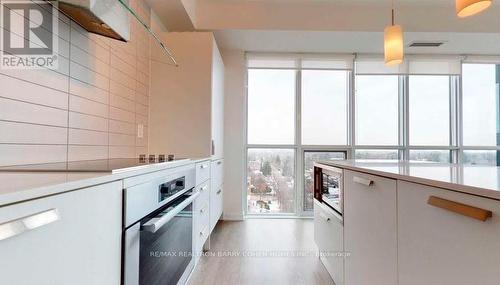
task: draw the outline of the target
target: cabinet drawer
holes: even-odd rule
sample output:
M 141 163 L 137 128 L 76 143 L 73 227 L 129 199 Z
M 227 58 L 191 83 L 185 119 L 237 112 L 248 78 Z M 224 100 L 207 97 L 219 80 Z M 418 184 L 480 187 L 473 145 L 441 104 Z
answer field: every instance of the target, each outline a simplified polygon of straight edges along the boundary
M 219 220 L 222 214 L 223 208 L 223 187 L 221 186 L 216 188 L 212 188 L 210 192 L 210 231 L 212 231 Z
M 330 274 L 336 285 L 340 285 L 344 284 L 344 259 L 343 255 L 344 249 L 343 232 L 343 223 L 341 217 L 339 215 L 316 200 L 314 200 L 314 238 L 321 255 L 321 260 Z
M 206 181 L 201 184 L 197 186 L 197 190 L 200 194 L 196 200 L 197 202 L 198 200 L 200 206 L 204 204 L 208 204 L 210 200 L 210 181 Z
M 202 162 L 196 163 L 196 185 L 198 185 L 210 179 L 210 161 L 207 160 Z
M 209 235 L 209 226 L 207 225 L 206 227 L 202 228 L 196 233 L 195 232 L 196 238 L 195 236 L 196 246 L 196 250 L 199 254 L 200 253 L 203 251 L 203 246 L 207 240 L 207 239 Z
M 344 243 L 346 252 L 351 254 L 345 260 L 345 284 L 352 285 L 362 284 L 381 285 L 397 285 L 397 218 L 396 195 L 396 180 L 347 170 L 344 177 Z
M 121 229 L 122 221 L 122 182 L 110 183 L 0 208 L 0 224 L 11 222 L 15 220 L 53 209 L 51 222 L 38 224 L 41 219 L 31 219 L 31 226 L 35 222 L 39 227 L 33 228 L 17 235 L 0 241 L 0 272 L 0 284 L 47 285 L 90 285 L 105 284 L 116 285 L 120 284 Z
M 498 268 L 500 261 L 500 201 L 475 196 L 402 181 L 398 181 L 398 239 L 399 279 L 401 285 L 411 285 L 424 284 L 435 285 L 446 284 L 463 285 L 470 284 L 497 285 L 500 279 L 500 272 Z M 487 210 L 492 212 L 492 216 L 485 221 L 478 220 L 465 215 L 461 211 L 455 212 L 428 204 L 431 196 L 448 201 Z
M 212 161 L 211 170 L 212 176 L 211 174 L 212 184 L 214 187 L 218 187 L 222 186 L 223 182 L 223 177 L 224 165 L 223 160 L 219 160 L 215 161 Z

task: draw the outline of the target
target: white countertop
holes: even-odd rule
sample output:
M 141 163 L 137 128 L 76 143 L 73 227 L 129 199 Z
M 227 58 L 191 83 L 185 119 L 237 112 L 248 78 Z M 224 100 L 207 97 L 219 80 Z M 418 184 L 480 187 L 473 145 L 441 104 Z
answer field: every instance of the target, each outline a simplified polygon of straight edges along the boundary
M 186 159 L 177 161 L 154 164 L 145 167 L 137 168 L 115 174 L 108 172 L 0 172 L 0 206 L 2 206 L 52 195 L 75 190 L 109 182 L 121 180 L 125 178 L 181 166 L 196 162 L 205 159 L 195 160 Z
M 448 164 L 405 161 L 342 160 L 330 161 L 322 161 L 318 164 L 325 164 L 331 166 L 357 171 L 380 176 L 442 188 L 464 193 L 476 195 L 490 198 L 500 200 L 500 167 L 492 166 L 484 166 L 453 164 Z

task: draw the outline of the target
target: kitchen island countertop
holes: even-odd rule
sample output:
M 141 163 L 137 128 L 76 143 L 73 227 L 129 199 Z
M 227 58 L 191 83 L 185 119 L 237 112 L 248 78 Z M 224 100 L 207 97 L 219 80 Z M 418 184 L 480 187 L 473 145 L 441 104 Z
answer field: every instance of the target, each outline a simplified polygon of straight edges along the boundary
M 316 163 L 365 173 L 431 186 L 474 195 L 500 200 L 500 167 L 492 166 L 467 165 L 443 163 L 434 163 L 410 161 L 388 161 L 366 160 L 332 160 L 330 161 L 321 161 Z

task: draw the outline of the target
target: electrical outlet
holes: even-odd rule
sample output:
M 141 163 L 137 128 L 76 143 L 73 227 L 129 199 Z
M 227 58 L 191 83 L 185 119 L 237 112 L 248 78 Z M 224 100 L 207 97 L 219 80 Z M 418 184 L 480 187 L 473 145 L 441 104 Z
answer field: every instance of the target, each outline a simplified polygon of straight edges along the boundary
M 144 134 L 144 125 L 142 124 L 138 124 L 137 127 L 137 137 L 139 138 L 143 138 Z

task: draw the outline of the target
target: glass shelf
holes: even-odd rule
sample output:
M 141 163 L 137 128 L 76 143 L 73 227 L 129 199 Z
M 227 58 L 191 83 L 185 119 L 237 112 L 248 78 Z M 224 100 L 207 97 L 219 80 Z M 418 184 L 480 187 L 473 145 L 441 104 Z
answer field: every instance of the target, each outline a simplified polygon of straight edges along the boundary
M 163 63 L 171 65 L 178 66 L 178 64 L 172 52 L 168 48 L 165 43 L 163 43 L 159 37 L 137 14 L 124 0 L 118 0 L 124 7 L 146 30 L 155 40 L 168 57 L 170 59 L 171 63 L 167 63 L 163 62 Z

